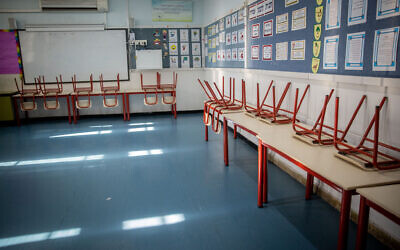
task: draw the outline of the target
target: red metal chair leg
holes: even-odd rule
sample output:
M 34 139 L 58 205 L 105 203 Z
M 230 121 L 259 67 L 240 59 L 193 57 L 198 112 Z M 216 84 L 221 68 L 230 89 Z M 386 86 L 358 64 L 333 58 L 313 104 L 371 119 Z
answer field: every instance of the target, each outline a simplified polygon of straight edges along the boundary
M 263 147 L 263 203 L 267 203 L 268 201 L 268 181 L 267 164 L 267 147 Z
M 237 126 L 235 123 L 234 128 L 234 139 L 238 138 L 237 137 Z
M 75 102 L 75 97 L 73 96 L 71 96 L 72 100 L 73 115 L 73 119 L 75 125 L 77 122 L 77 116 Z
M 228 132 L 227 121 L 225 117 L 224 116 L 223 123 L 223 129 L 224 145 L 224 158 L 225 166 L 228 166 L 229 164 L 228 147 Z
M 17 101 L 15 97 L 11 98 L 13 99 L 14 110 L 14 114 L 17 125 L 17 126 L 21 126 L 20 118 L 19 113 L 17 102 Z
M 259 139 L 258 148 L 258 199 L 257 204 L 259 208 L 262 208 L 263 206 L 263 147 L 261 139 Z
M 129 94 L 126 94 L 126 98 L 127 112 L 127 118 L 129 122 L 130 120 L 130 103 Z
M 366 205 L 366 200 L 365 198 L 361 196 L 360 199 L 360 204 L 359 211 L 357 235 L 356 246 L 356 250 L 360 250 L 365 249 L 366 243 L 366 239 L 368 228 L 369 213 L 370 207 Z
M 306 189 L 306 193 L 305 198 L 306 200 L 310 200 L 313 192 L 313 186 L 314 176 L 309 173 L 307 173 Z
M 339 250 L 343 250 L 347 248 L 348 229 L 349 221 L 350 210 L 351 204 L 351 200 L 352 192 L 347 190 L 343 190 L 342 193 L 341 207 L 340 216 L 340 220 L 339 231 L 337 249 Z
M 68 119 L 70 125 L 72 123 L 71 118 L 71 114 L 70 101 L 69 96 L 66 96 L 67 103 L 68 115 Z
M 208 126 L 207 125 L 203 126 L 205 127 L 205 141 L 208 141 Z

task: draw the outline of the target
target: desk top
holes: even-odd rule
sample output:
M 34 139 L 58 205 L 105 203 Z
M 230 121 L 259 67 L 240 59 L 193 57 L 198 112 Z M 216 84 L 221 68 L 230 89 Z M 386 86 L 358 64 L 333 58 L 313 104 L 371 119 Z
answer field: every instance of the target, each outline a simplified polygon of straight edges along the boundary
M 225 118 L 245 127 L 250 130 L 256 133 L 263 143 L 275 148 L 293 159 L 303 165 L 310 170 L 320 175 L 345 190 L 353 190 L 357 188 L 400 183 L 400 169 L 380 171 L 365 171 L 336 157 L 337 151 L 334 146 L 315 146 L 309 145 L 293 137 L 294 133 L 291 124 L 271 125 L 250 117 L 243 113 L 231 113 L 225 115 Z
M 369 200 L 383 208 L 387 211 L 391 213 L 400 218 L 400 183 L 395 185 L 390 185 L 374 187 L 364 188 L 357 189 L 357 192 L 364 197 Z

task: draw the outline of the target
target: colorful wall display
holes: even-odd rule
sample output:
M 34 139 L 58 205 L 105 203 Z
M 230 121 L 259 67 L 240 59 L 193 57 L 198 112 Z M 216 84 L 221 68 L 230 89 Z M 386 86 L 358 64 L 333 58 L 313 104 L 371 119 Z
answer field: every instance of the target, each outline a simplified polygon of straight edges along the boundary
M 201 44 L 202 35 L 201 28 L 134 28 L 129 31 L 135 33 L 135 38 L 138 40 L 147 40 L 147 46 L 144 47 L 140 46 L 136 46 L 136 49 L 161 49 L 162 51 L 163 68 L 191 68 L 193 67 L 200 68 L 202 64 L 201 56 L 202 54 L 202 42 Z M 135 55 L 134 46 L 131 51 L 131 63 L 130 68 L 136 68 Z
M 364 76 L 391 77 L 400 78 L 400 67 L 398 66 L 399 48 L 400 15 L 399 10 L 400 0 L 287 0 L 283 1 L 273 0 L 259 0 L 247 6 L 247 29 L 246 46 L 249 53 L 246 56 L 247 68 L 283 71 Z
M 244 51 L 245 32 L 244 27 L 245 17 L 244 8 L 232 13 L 209 25 L 204 29 L 208 39 L 205 45 L 206 50 L 205 57 L 205 66 L 211 68 L 243 68 L 245 59 L 244 55 Z M 262 31 L 259 24 L 258 27 L 254 34 L 256 36 L 260 36 Z

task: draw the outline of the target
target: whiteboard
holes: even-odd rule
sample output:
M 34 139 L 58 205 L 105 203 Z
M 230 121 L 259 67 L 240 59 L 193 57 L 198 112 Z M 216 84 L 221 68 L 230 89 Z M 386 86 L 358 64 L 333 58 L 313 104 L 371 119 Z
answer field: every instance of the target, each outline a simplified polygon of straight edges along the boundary
M 103 31 L 69 31 L 43 32 L 19 31 L 19 37 L 20 43 L 24 77 L 26 83 L 34 83 L 34 78 L 40 75 L 44 75 L 47 82 L 55 82 L 55 77 L 62 74 L 64 82 L 70 82 L 73 74 L 76 74 L 77 81 L 89 81 L 90 74 L 93 74 L 94 80 L 97 81 L 100 74 L 103 74 L 104 80 L 115 80 L 118 73 L 120 74 L 120 80 L 129 80 L 126 38 L 126 30 L 105 30 Z
M 160 50 L 136 50 L 136 69 L 162 69 L 162 51 Z

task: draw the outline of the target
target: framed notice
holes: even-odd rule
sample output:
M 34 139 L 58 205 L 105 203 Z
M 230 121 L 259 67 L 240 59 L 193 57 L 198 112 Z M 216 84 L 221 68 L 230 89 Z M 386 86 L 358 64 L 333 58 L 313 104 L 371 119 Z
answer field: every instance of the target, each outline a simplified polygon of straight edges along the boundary
M 271 61 L 272 59 L 272 44 L 268 44 L 270 45 L 263 45 L 263 56 L 262 60 L 265 61 Z
M 269 19 L 271 20 L 267 20 L 263 22 L 263 36 L 265 37 L 274 35 L 273 34 L 273 19 Z

